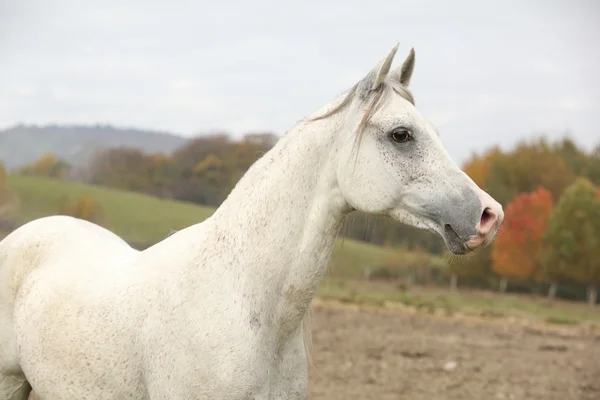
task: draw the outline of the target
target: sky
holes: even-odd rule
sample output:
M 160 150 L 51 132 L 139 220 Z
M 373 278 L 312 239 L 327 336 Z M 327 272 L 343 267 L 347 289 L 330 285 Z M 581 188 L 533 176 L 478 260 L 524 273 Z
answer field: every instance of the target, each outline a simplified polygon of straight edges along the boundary
M 600 0 L 437 1 L 273 0 L 232 1 L 80 0 L 0 0 L 0 130 L 19 123 L 34 124 L 110 124 L 115 126 L 166 131 L 185 136 L 224 130 L 237 137 L 249 132 L 270 131 L 282 135 L 304 117 L 329 102 L 360 79 L 399 42 L 395 65 L 400 64 L 413 46 L 416 52 L 416 64 L 411 85 L 418 110 L 436 126 L 450 155 L 459 163 L 495 144 L 509 149 L 515 142 L 544 134 L 556 139 L 566 134 L 589 149 L 600 141 Z

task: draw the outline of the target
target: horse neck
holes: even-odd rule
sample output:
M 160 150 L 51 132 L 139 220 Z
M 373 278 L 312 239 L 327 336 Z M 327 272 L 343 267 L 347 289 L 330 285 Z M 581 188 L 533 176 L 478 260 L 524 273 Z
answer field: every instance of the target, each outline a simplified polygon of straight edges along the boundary
M 336 176 L 335 127 L 341 125 L 336 122 L 337 116 L 327 120 L 300 124 L 279 141 L 276 146 L 255 163 L 247 172 L 212 217 L 212 222 L 226 237 L 236 261 L 230 268 L 240 268 L 236 273 L 239 291 L 250 294 L 257 307 L 276 308 L 268 311 L 289 331 L 299 324 L 312 299 L 328 265 L 335 240 L 344 217 L 349 210 L 338 188 Z

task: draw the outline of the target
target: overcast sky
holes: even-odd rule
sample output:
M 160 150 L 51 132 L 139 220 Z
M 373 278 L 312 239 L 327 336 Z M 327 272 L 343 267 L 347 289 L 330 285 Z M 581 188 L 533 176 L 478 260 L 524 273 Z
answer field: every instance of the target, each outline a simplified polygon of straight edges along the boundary
M 117 126 L 169 131 L 187 136 L 214 130 L 225 130 L 237 136 L 252 130 L 284 133 L 301 118 L 325 104 L 358 80 L 399 41 L 398 65 L 414 45 L 417 55 L 412 87 L 418 107 L 441 132 L 442 139 L 452 156 L 459 162 L 490 145 L 511 146 L 515 141 L 545 132 L 555 138 L 568 131 L 580 144 L 590 147 L 600 140 L 600 1 L 589 0 L 539 1 L 450 1 L 250 0 L 244 1 L 0 0 L 0 129 L 19 123 L 107 123 Z

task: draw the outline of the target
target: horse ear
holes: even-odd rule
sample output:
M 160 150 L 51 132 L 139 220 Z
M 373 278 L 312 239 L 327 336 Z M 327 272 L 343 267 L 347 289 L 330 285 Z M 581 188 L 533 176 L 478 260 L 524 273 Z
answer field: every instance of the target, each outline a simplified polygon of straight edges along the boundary
M 415 58 L 415 52 L 413 47 L 409 54 L 402 65 L 402 66 L 398 68 L 392 72 L 391 77 L 405 86 L 408 87 L 414 70 Z
M 363 79 L 360 83 L 363 89 L 369 91 L 377 89 L 383 82 L 387 76 L 390 70 L 391 65 L 398 48 L 398 44 L 396 44 L 387 56 L 378 63 Z

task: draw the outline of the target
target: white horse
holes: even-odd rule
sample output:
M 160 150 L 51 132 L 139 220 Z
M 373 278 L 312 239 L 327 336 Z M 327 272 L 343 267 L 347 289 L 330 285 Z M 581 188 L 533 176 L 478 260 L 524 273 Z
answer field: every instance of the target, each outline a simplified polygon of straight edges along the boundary
M 414 50 L 399 69 L 389 72 L 397 47 L 350 90 L 296 126 L 250 168 L 211 218 L 180 231 L 139 253 L 109 231 L 90 223 L 62 215 L 39 219 L 20 227 L 0 243 L 0 399 L 26 399 L 31 385 L 38 399 L 302 399 L 307 397 L 307 361 L 303 337 L 303 320 L 328 264 L 335 239 L 345 216 L 353 210 L 389 216 L 396 220 L 438 233 L 453 253 L 464 253 L 491 242 L 504 217 L 502 208 L 453 163 L 434 130 L 416 108 L 408 87 L 414 64 Z

